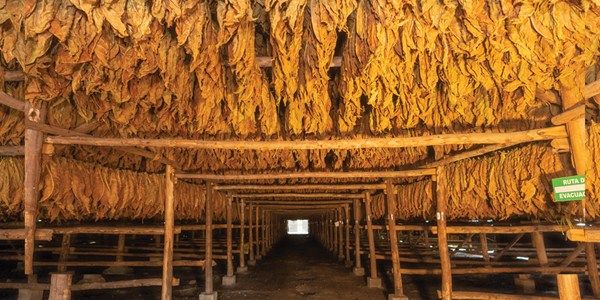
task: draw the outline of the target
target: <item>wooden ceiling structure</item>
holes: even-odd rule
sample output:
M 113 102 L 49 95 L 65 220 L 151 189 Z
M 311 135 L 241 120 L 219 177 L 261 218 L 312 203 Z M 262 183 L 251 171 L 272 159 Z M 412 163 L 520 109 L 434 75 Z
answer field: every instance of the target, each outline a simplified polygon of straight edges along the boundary
M 420 220 L 435 221 L 440 264 L 442 299 L 453 299 L 452 275 L 467 271 L 452 271 L 447 234 L 468 231 L 446 224 L 462 218 L 453 214 L 453 181 L 476 180 L 476 172 L 465 178 L 453 177 L 462 161 L 482 162 L 479 157 L 504 156 L 513 149 L 537 147 L 571 163 L 560 167 L 559 172 L 586 175 L 590 184 L 600 183 L 600 173 L 591 173 L 594 153 L 588 134 L 599 118 L 600 76 L 597 66 L 600 54 L 595 17 L 600 14 L 598 3 L 511 4 L 514 14 L 493 4 L 449 10 L 440 3 L 393 5 L 384 1 L 335 0 L 326 11 L 327 1 L 303 1 L 299 11 L 287 11 L 286 1 L 273 1 L 269 7 L 246 0 L 200 1 L 187 7 L 150 9 L 143 2 L 138 16 L 148 20 L 136 26 L 133 11 L 112 16 L 120 11 L 63 0 L 33 1 L 24 13 L 4 3 L 1 36 L 3 89 L 0 93 L 4 126 L 0 154 L 22 163 L 22 178 L 22 202 L 10 206 L 23 214 L 23 230 L 7 229 L 1 233 L 24 241 L 24 274 L 33 275 L 36 239 L 49 233 L 36 227 L 41 217 L 53 220 L 66 216 L 40 213 L 50 210 L 42 199 L 54 178 L 62 176 L 45 171 L 55 158 L 99 173 L 126 168 L 137 181 L 160 175 L 165 184 L 158 190 L 165 207 L 150 217 L 164 218 L 164 228 L 144 234 L 164 234 L 163 299 L 170 299 L 173 282 L 173 239 L 181 203 L 191 199 L 175 199 L 181 186 L 188 185 L 188 196 L 199 190 L 197 214 L 202 216 L 205 233 L 205 295 L 213 295 L 212 262 L 213 217 L 227 216 L 227 276 L 232 277 L 232 202 L 242 206 L 236 212 L 243 238 L 245 205 L 251 206 L 249 220 L 262 221 L 264 243 L 274 243 L 282 220 L 290 216 L 310 218 L 317 228 L 312 234 L 342 250 L 343 245 L 327 234 L 345 235 L 332 220 L 343 223 L 346 237 L 345 257 L 348 261 L 350 220 L 354 220 L 355 241 L 359 239 L 359 215 L 364 214 L 372 236 L 371 217 L 379 214 L 387 224 L 395 296 L 403 298 L 402 274 L 412 274 L 401 267 L 397 233 L 403 230 L 401 208 L 410 183 L 430 182 L 429 202 L 416 196 L 423 209 L 436 213 L 433 220 L 424 211 Z M 598 194 L 577 205 L 551 204 L 549 193 L 535 186 L 536 198 L 545 205 L 534 209 L 499 214 L 511 204 L 497 204 L 495 219 L 523 218 L 550 221 L 549 215 L 574 220 L 596 220 L 600 217 Z M 596 296 L 600 298 L 600 283 L 593 241 L 584 242 L 588 275 Z M 527 35 L 535 37 L 543 45 L 530 50 L 524 45 Z M 504 30 L 492 30 L 497 19 L 512 19 Z M 479 227 L 477 233 L 504 233 L 501 228 Z M 534 179 L 546 187 L 550 169 Z M 536 238 L 543 229 L 521 228 Z M 279 39 L 277 29 L 285 32 L 289 39 Z M 524 189 L 507 196 L 530 194 Z M 385 11 L 396 11 L 396 16 L 383 16 Z M 53 8 L 50 18 L 40 13 Z M 479 23 L 474 21 L 476 14 L 484 14 Z M 559 20 L 555 13 L 573 17 Z M 357 212 L 364 200 L 365 213 Z M 580 27 L 577 21 L 595 23 Z M 508 233 L 524 233 L 513 227 Z M 155 58 L 151 50 L 162 51 Z M 57 13 L 64 8 L 66 17 Z M 523 169 L 540 167 L 530 164 Z

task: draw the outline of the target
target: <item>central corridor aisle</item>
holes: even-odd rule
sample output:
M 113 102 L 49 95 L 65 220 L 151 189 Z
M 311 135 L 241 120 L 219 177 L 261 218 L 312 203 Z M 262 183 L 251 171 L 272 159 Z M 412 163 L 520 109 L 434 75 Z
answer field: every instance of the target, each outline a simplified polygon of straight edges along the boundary
M 350 268 L 346 268 L 323 249 L 316 242 L 305 236 L 287 236 L 289 237 L 276 247 L 254 267 L 249 267 L 248 274 L 237 274 L 237 284 L 231 287 L 221 287 L 219 291 L 219 299 L 336 299 L 386 299 L 384 290 L 367 288 L 363 276 L 354 276 Z

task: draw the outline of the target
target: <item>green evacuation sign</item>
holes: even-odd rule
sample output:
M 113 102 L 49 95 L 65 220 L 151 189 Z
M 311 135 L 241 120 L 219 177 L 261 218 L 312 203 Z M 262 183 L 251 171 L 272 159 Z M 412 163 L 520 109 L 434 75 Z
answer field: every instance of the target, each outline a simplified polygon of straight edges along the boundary
M 554 202 L 560 202 L 580 200 L 585 199 L 585 176 L 578 175 L 572 176 L 552 179 L 552 184 L 554 191 Z

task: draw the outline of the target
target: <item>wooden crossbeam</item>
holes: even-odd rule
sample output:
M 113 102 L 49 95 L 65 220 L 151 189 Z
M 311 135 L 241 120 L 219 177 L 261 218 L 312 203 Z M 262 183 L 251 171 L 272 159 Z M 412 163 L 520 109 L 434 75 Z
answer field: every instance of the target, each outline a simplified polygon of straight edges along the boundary
M 452 163 L 457 161 L 475 157 L 483 155 L 503 149 L 511 147 L 516 145 L 520 143 L 509 143 L 505 144 L 495 144 L 484 146 L 475 150 L 471 150 L 460 153 L 455 154 L 441 159 L 430 163 L 428 163 L 422 166 L 424 168 L 433 168 L 444 165 Z
M 316 199 L 320 198 L 343 199 L 352 199 L 356 198 L 361 199 L 363 198 L 362 194 L 344 194 L 322 193 L 264 193 L 259 194 L 238 194 L 232 195 L 236 198 L 309 198 Z
M 24 154 L 24 146 L 0 146 L 0 156 L 23 156 Z
M 190 179 L 198 179 L 210 181 L 241 180 L 266 180 L 289 179 L 300 179 L 304 178 L 315 179 L 329 178 L 334 179 L 361 179 L 400 178 L 425 176 L 429 176 L 435 174 L 435 168 L 426 168 L 424 169 L 397 171 L 362 171 L 340 172 L 298 172 L 282 173 L 260 174 L 225 174 L 221 175 L 217 174 L 187 173 L 177 173 L 175 177 Z
M 49 134 L 53 134 L 62 136 L 73 137 L 91 137 L 90 135 L 82 132 L 67 129 L 45 124 L 39 123 L 30 122 L 26 121 L 25 123 L 27 128 L 37 130 Z M 177 166 L 176 162 L 164 158 L 159 154 L 152 151 L 134 147 L 116 147 L 115 150 L 131 154 L 142 156 L 150 159 L 155 160 L 163 164 L 168 165 Z M 85 126 L 84 129 L 90 128 L 96 124 L 90 124 L 92 125 Z
M 363 184 L 310 184 L 288 185 L 253 185 L 249 184 L 239 185 L 228 185 L 216 186 L 215 190 L 225 191 L 244 190 L 289 190 L 293 191 L 302 190 L 367 190 L 384 189 L 386 185 L 382 184 L 371 184 L 365 183 Z
M 340 140 L 298 140 L 294 141 L 288 140 L 259 141 L 205 140 L 173 138 L 154 139 L 132 138 L 109 138 L 74 136 L 47 136 L 44 142 L 52 144 L 122 147 L 132 146 L 143 147 L 183 148 L 198 149 L 250 150 L 264 151 L 283 150 L 328 150 L 414 147 L 444 145 L 481 144 L 502 144 L 549 140 L 567 137 L 565 126 L 551 127 L 521 131 L 498 133 L 485 132 L 481 133 L 464 133 L 446 134 L 412 137 L 364 138 Z
M 312 205 L 333 204 L 338 204 L 351 203 L 352 201 L 353 200 L 348 200 L 326 201 L 298 201 L 296 200 L 292 201 L 286 200 L 247 200 L 247 202 L 252 203 L 259 205 L 264 204 L 293 204 Z

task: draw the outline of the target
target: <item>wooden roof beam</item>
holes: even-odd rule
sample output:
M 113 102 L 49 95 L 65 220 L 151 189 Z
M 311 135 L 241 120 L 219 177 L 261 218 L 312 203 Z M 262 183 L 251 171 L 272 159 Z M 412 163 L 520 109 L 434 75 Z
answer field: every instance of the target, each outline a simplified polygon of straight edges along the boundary
M 226 191 L 249 190 L 257 191 L 270 190 L 284 190 L 288 191 L 307 190 L 367 190 L 384 189 L 386 184 L 373 184 L 365 183 L 363 184 L 308 184 L 286 185 L 258 185 L 254 184 L 238 185 L 226 185 L 216 186 L 213 190 Z
M 352 200 L 348 200 L 326 201 L 296 201 L 274 200 L 246 200 L 248 204 L 249 203 L 253 203 L 258 205 L 275 204 L 284 204 L 295 205 L 293 204 L 302 205 L 315 205 L 336 204 L 341 204 L 339 205 L 352 203 Z
M 322 193 L 263 193 L 259 194 L 235 194 L 231 196 L 239 199 L 242 198 L 246 199 L 249 198 L 311 198 L 315 199 L 320 198 L 343 199 L 361 199 L 365 196 L 362 194 L 344 194 Z
M 49 136 L 44 139 L 46 143 L 54 144 L 100 146 L 125 147 L 152 147 L 175 148 L 207 149 L 242 150 L 256 150 L 260 151 L 281 150 L 329 150 L 383 148 L 395 148 L 416 147 L 440 145 L 483 144 L 502 144 L 548 140 L 567 137 L 565 126 L 550 127 L 523 131 L 497 133 L 491 132 L 444 134 L 426 136 L 410 137 L 368 138 L 337 140 L 282 140 L 262 141 L 204 140 L 173 138 L 154 139 L 132 138 L 107 138 L 76 136 Z
M 175 177 L 190 179 L 200 179 L 210 181 L 245 180 L 266 180 L 289 179 L 340 179 L 367 178 L 371 179 L 392 178 L 400 178 L 426 176 L 430 176 L 435 174 L 435 168 L 425 168 L 424 169 L 397 171 L 362 171 L 340 172 L 298 172 L 282 173 L 260 174 L 225 174 L 221 175 L 217 174 L 187 173 L 177 173 Z

